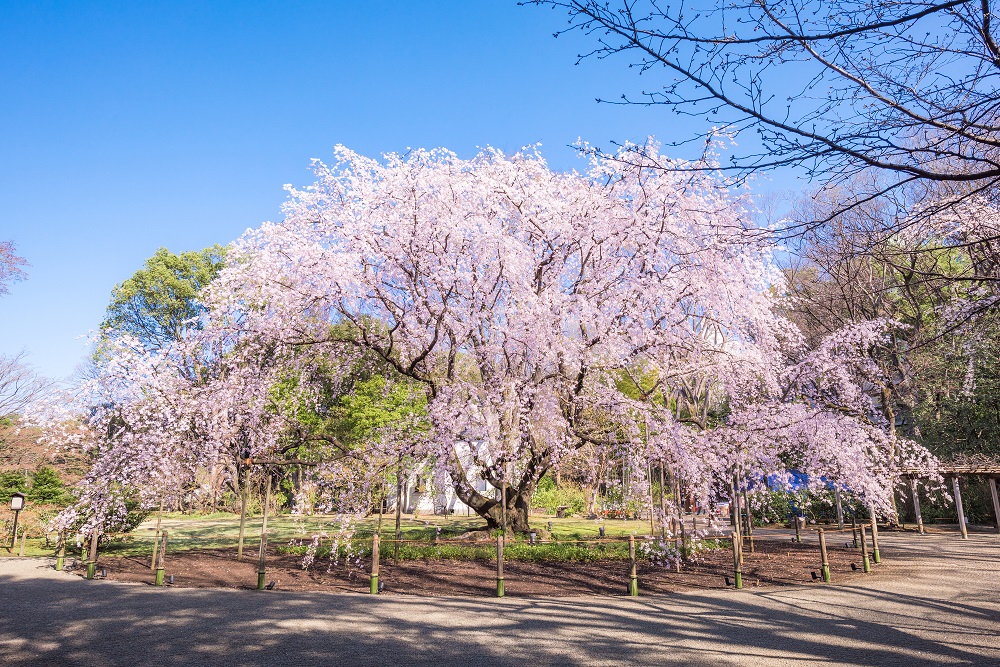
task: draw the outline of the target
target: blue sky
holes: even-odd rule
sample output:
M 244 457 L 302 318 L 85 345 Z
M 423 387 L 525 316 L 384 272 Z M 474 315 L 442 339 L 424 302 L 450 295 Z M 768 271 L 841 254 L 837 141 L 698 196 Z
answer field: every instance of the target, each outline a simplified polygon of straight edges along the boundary
M 697 126 L 664 110 L 596 104 L 595 98 L 614 99 L 643 85 L 622 60 L 574 62 L 589 45 L 582 35 L 551 37 L 566 22 L 563 13 L 498 0 L 475 2 L 124 2 L 118 3 L 0 2 L 0 240 L 13 240 L 30 265 L 28 278 L 0 300 L 0 355 L 26 350 L 35 369 L 55 379 L 69 375 L 84 355 L 85 337 L 101 320 L 113 286 L 129 277 L 160 245 L 176 252 L 227 243 L 264 220 L 278 218 L 285 183 L 308 184 L 310 158 L 328 158 L 338 142 L 367 155 L 441 145 L 467 157 L 486 144 L 510 151 L 539 141 L 551 166 L 562 170 L 584 165 L 569 146 L 579 138 L 608 148 L 612 140 L 681 139 Z

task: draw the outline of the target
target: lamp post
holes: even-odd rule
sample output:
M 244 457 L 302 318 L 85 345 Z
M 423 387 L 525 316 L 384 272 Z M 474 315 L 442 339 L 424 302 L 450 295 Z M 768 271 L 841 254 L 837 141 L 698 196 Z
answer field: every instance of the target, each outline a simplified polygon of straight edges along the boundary
M 12 551 L 15 545 L 17 537 L 18 520 L 20 510 L 23 509 L 25 501 L 25 495 L 16 491 L 12 496 L 11 501 L 11 510 L 14 511 L 14 517 L 13 532 L 9 549 L 9 551 Z

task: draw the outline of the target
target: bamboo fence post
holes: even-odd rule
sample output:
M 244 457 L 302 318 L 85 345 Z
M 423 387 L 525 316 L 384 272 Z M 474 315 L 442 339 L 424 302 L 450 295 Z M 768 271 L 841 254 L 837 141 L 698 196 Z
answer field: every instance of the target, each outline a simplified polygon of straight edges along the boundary
M 402 458 L 400 458 L 397 469 L 397 484 L 395 522 L 395 536 L 396 540 L 394 544 L 394 565 L 398 565 L 400 542 L 402 536 L 401 527 L 401 515 L 402 487 L 403 483 L 402 474 Z
M 871 522 L 872 532 L 873 558 L 875 564 L 880 564 L 881 560 L 880 555 L 878 539 L 878 534 L 877 519 L 875 513 L 874 505 L 872 508 L 872 518 Z
M 263 590 L 266 577 L 266 554 L 268 513 L 271 494 L 271 489 L 272 481 L 270 475 L 265 478 L 267 483 L 263 513 L 258 562 L 258 573 L 257 590 Z
M 863 560 L 863 572 L 868 573 L 870 572 L 870 563 L 866 543 L 866 533 L 864 524 L 860 524 L 860 548 Z
M 628 590 L 630 596 L 638 596 L 638 583 L 636 562 L 635 539 L 634 535 L 629 535 L 629 542 L 628 540 L 629 550 L 630 567 L 629 578 L 629 586 Z
M 964 508 L 960 488 L 958 476 L 956 474 L 952 479 L 956 507 L 961 535 L 963 540 L 968 538 L 968 534 L 964 512 Z
M 162 531 L 160 547 L 158 551 L 156 572 L 155 573 L 154 585 L 159 586 L 163 585 L 165 565 L 165 556 L 168 538 L 168 531 Z
M 1000 532 L 1000 499 L 998 499 L 998 492 L 995 478 L 991 477 L 987 479 L 990 487 L 992 501 L 995 517 L 997 532 Z
M 742 576 L 742 551 L 740 547 L 740 541 L 738 531 L 734 531 L 731 533 L 734 564 L 734 568 L 735 588 L 742 589 L 743 585 Z
M 245 466 L 243 492 L 242 497 L 237 556 L 237 561 L 242 561 L 243 557 L 243 553 L 245 529 L 246 514 L 249 492 L 249 487 L 250 469 L 249 464 Z
M 919 534 L 924 534 L 924 528 L 920 506 L 919 495 L 918 495 L 916 479 L 911 476 L 910 481 L 911 492 L 915 513 L 915 517 Z M 998 530 L 1000 530 L 1000 513 L 998 513 Z
M 89 546 L 89 555 L 86 567 L 86 578 L 93 580 L 96 573 L 96 567 L 98 555 L 98 530 L 96 526 L 91 536 Z
M 64 566 L 66 541 L 65 534 L 65 530 L 60 530 L 58 539 L 59 541 L 57 547 L 57 557 L 55 569 L 58 571 L 62 571 Z
M 496 549 L 497 555 L 497 580 L 496 593 L 497 597 L 504 597 L 505 592 L 504 587 L 503 552 L 504 541 L 503 534 L 501 533 L 497 535 Z
M 818 531 L 819 545 L 821 556 L 821 580 L 824 582 L 831 582 L 831 576 L 824 529 L 820 528 Z
M 163 498 L 161 494 L 158 513 L 153 546 L 153 551 L 150 564 L 150 571 L 154 570 L 156 566 L 157 553 L 159 546 L 161 531 L 161 527 L 163 508 Z
M 380 539 L 377 533 L 373 535 L 372 544 L 372 559 L 370 581 L 370 594 L 374 595 L 378 594 L 379 574 L 380 546 Z

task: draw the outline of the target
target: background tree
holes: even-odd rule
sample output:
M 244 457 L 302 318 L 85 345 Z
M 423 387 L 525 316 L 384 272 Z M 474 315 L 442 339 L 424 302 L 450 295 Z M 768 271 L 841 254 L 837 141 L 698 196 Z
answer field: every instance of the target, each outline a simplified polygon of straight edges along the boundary
M 0 296 L 4 295 L 9 293 L 9 284 L 23 279 L 26 275 L 24 271 L 21 267 L 26 266 L 27 262 L 21 257 L 15 254 L 15 245 L 10 241 L 0 241 Z
M 171 341 L 179 340 L 193 323 L 204 311 L 198 300 L 199 292 L 213 280 L 225 264 L 225 248 L 215 245 L 200 251 L 189 251 L 176 255 L 160 247 L 134 275 L 114 288 L 102 328 L 109 328 L 134 336 L 151 348 L 158 348 Z
M 622 104 L 659 105 L 677 113 L 704 117 L 712 123 L 702 136 L 749 133 L 726 168 L 743 174 L 789 166 L 800 167 L 814 179 L 835 184 L 874 169 L 866 183 L 854 182 L 853 195 L 840 210 L 919 181 L 968 183 L 971 191 L 994 193 L 1000 173 L 1000 124 L 996 92 L 1000 63 L 991 0 L 907 0 L 902 2 L 850 0 L 834 3 L 818 0 L 739 0 L 733 3 L 666 3 L 655 0 L 535 0 L 531 4 L 555 6 L 568 11 L 570 28 L 593 36 L 594 49 L 579 57 L 620 57 L 652 82 L 638 95 L 622 94 Z

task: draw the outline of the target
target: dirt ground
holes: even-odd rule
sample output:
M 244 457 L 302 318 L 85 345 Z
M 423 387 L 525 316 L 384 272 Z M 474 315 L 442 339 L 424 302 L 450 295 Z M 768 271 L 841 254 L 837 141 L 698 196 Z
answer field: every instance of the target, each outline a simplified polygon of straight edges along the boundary
M 590 595 L 627 595 L 628 563 L 617 560 L 586 563 L 563 562 L 539 563 L 505 561 L 505 595 L 531 597 Z M 495 596 L 496 562 L 447 559 L 427 559 L 402 561 L 397 565 L 384 558 L 380 566 L 380 579 L 384 586 L 383 594 L 432 596 L 439 595 Z M 237 563 L 235 549 L 185 552 L 167 557 L 165 573 L 174 577 L 172 587 L 221 588 L 254 588 L 257 580 L 257 553 L 245 554 L 245 560 Z M 757 539 L 754 553 L 744 552 L 744 587 L 780 586 L 813 582 L 812 572 L 819 573 L 820 559 L 817 545 Z M 281 591 L 368 592 L 370 562 L 332 565 L 328 560 L 317 560 L 309 569 L 303 569 L 301 556 L 284 555 L 268 557 L 266 579 Z M 732 553 L 728 550 L 701 552 L 697 560 L 683 565 L 681 573 L 641 562 L 637 566 L 640 592 L 664 594 L 694 589 L 715 589 L 727 587 L 725 576 L 732 576 Z M 152 584 L 154 578 L 147 557 L 100 557 L 98 568 L 106 568 L 108 580 Z M 831 545 L 829 556 L 833 581 L 862 576 L 860 552 Z M 84 575 L 79 566 L 73 572 Z

